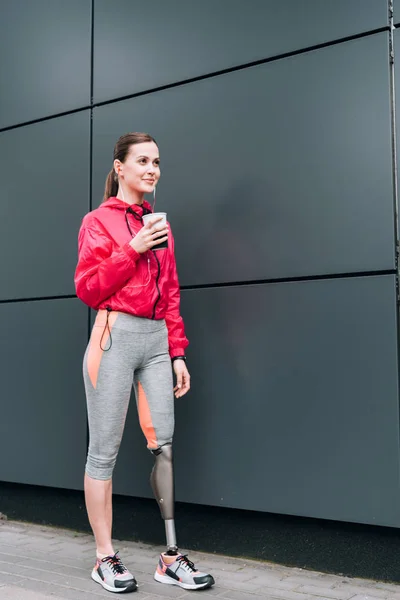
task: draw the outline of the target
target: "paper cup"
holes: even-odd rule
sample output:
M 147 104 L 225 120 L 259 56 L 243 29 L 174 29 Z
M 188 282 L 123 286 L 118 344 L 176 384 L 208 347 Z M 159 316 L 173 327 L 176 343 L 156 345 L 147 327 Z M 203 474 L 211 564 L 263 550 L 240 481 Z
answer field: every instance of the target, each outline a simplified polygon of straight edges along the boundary
M 151 223 L 157 219 L 157 218 L 162 217 L 162 220 L 157 221 L 156 226 L 159 227 L 166 224 L 166 220 L 167 214 L 164 212 L 155 212 L 157 213 L 153 213 L 147 214 L 142 217 L 143 223 L 145 225 L 150 222 Z M 156 245 L 151 249 L 156 250 L 169 247 L 168 246 L 168 240 L 166 240 L 166 241 Z

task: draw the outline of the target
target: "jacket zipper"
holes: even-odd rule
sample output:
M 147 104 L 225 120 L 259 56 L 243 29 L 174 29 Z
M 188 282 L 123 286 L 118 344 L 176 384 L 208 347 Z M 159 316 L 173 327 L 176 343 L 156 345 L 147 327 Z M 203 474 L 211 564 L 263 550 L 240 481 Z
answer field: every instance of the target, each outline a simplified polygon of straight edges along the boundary
M 157 262 L 158 270 L 156 280 L 156 286 L 157 288 L 158 296 L 155 302 L 153 309 L 152 319 L 154 320 L 155 318 L 156 307 L 160 299 L 161 294 L 160 293 L 159 284 L 158 286 L 160 275 L 160 263 L 158 258 L 156 254 L 156 252 L 153 252 Z

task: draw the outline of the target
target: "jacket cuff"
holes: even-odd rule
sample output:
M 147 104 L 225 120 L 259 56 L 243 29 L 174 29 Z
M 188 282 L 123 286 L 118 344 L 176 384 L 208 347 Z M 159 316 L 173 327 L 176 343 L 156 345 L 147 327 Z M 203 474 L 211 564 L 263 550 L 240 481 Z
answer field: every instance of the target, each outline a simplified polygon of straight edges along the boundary
M 183 348 L 175 348 L 170 350 L 170 358 L 173 359 L 174 357 L 181 356 L 185 356 L 185 349 Z
M 140 254 L 133 248 L 132 247 L 129 242 L 126 242 L 122 247 L 122 248 L 129 257 L 135 262 L 140 258 Z

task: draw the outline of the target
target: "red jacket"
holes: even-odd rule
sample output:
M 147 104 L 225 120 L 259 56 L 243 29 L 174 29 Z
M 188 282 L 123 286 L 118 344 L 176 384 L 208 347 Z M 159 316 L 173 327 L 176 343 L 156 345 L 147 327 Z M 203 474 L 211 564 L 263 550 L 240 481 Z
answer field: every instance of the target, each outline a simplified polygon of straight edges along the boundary
M 169 231 L 168 248 L 138 254 L 129 244 L 132 237 L 129 231 L 128 224 L 133 234 L 137 233 L 143 225 L 141 218 L 144 213 L 152 211 L 150 205 L 146 202 L 142 205 L 129 205 L 112 196 L 98 208 L 87 214 L 84 218 L 79 232 L 78 245 L 78 262 L 75 274 L 75 284 L 77 296 L 86 304 L 94 309 L 110 309 L 150 319 L 165 319 L 168 331 L 170 357 L 184 355 L 188 344 L 180 311 L 180 291 L 175 261 L 173 236 Z

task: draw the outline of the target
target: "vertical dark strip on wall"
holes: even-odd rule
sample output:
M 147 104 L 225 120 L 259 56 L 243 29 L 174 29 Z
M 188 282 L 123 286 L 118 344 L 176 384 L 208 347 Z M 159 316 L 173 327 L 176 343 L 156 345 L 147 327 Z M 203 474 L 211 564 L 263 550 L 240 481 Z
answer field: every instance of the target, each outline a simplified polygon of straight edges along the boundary
M 94 61 L 94 0 L 91 0 L 91 40 L 90 63 L 90 117 L 89 140 L 89 211 L 91 211 L 93 207 L 92 191 L 93 189 L 93 90 L 94 68 L 93 69 Z M 91 330 L 91 309 L 88 307 L 88 341 L 89 341 Z M 87 423 L 87 449 L 89 445 L 89 429 Z
M 89 144 L 89 211 L 91 211 L 93 207 L 92 193 L 93 189 L 93 85 L 94 71 L 93 67 L 94 63 L 94 0 L 91 0 L 91 43 L 90 66 L 90 122 L 89 137 L 90 135 Z M 91 310 L 88 308 L 88 338 L 89 340 L 91 328 Z
M 393 0 L 388 0 L 389 22 L 389 62 L 390 84 L 391 121 L 392 165 L 393 191 L 394 221 L 394 228 L 396 252 L 396 270 L 399 275 L 399 222 L 398 193 L 397 162 L 397 147 L 396 124 L 396 106 L 395 89 L 396 85 L 395 74 L 395 52 L 394 31 L 393 6 Z
M 397 341 L 399 368 L 399 390 L 400 388 L 400 363 L 399 359 L 400 337 L 400 317 L 399 313 L 400 299 L 400 287 L 399 244 L 399 216 L 398 193 L 397 153 L 396 109 L 396 90 L 395 67 L 395 42 L 394 11 L 393 0 L 388 0 L 389 34 L 389 61 L 390 83 L 391 118 L 392 166 L 393 190 L 394 224 L 395 248 L 396 284 L 396 301 L 397 305 L 396 309 L 397 329 Z

